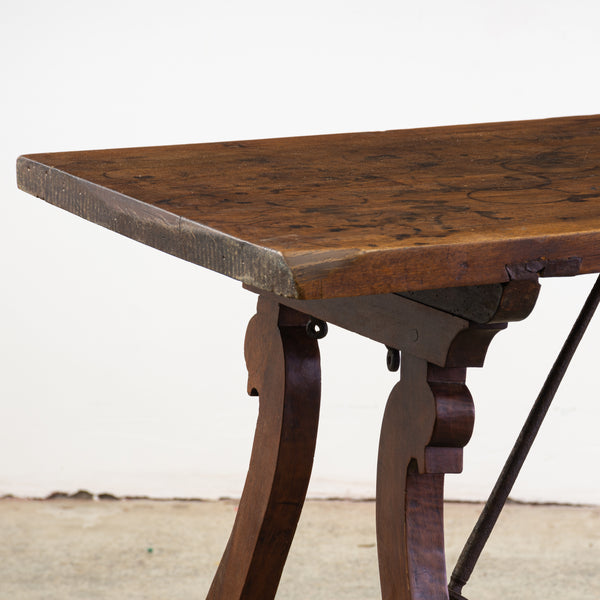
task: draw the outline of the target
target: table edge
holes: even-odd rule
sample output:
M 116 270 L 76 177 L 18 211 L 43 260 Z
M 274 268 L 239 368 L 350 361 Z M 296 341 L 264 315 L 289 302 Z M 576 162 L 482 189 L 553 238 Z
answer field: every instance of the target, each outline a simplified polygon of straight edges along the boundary
M 17 158 L 17 186 L 21 190 L 75 215 L 129 238 L 200 266 L 205 267 L 245 283 L 285 297 L 301 298 L 293 273 L 281 252 L 245 241 L 151 205 L 121 193 L 83 179 L 34 160 L 26 155 Z
M 251 286 L 283 297 L 307 300 L 422 290 L 434 287 L 441 288 L 507 282 L 511 277 L 506 267 L 513 263 L 526 263 L 538 260 L 565 260 L 583 255 L 582 248 L 590 244 L 599 251 L 580 263 L 578 270 L 569 275 L 600 272 L 600 231 L 595 231 L 539 237 L 466 244 L 451 244 L 417 249 L 420 254 L 427 252 L 431 264 L 453 264 L 453 269 L 441 269 L 435 286 L 425 285 L 416 261 L 410 258 L 415 248 L 380 250 L 371 252 L 355 248 L 339 249 L 317 258 L 314 253 L 287 253 L 246 241 L 177 215 L 163 209 L 37 161 L 35 153 L 17 158 L 17 184 L 20 189 L 58 207 L 122 235 L 192 263 L 212 270 Z M 383 273 L 376 283 L 363 275 L 373 270 Z M 487 255 L 486 269 L 478 268 L 478 256 Z

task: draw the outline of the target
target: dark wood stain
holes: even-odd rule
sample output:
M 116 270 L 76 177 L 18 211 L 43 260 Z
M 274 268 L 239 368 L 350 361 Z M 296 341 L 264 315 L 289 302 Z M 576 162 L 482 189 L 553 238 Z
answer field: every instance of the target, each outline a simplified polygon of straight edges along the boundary
M 29 155 L 18 159 L 18 181 L 20 188 L 83 217 L 152 246 L 281 296 L 312 299 L 497 283 L 507 280 L 505 264 L 581 257 L 580 272 L 600 272 L 600 115 L 529 121 L 222 143 Z
M 394 294 L 355 298 L 315 300 L 283 299 L 273 294 L 260 294 L 257 313 L 249 323 L 245 343 L 245 354 L 248 371 L 248 393 L 259 396 L 259 414 L 249 470 L 233 530 L 208 595 L 209 600 L 273 600 L 304 502 L 314 456 L 320 399 L 320 371 L 318 343 L 306 333 L 310 315 L 327 318 L 354 332 L 385 342 L 389 337 L 402 351 L 402 378 L 392 391 L 385 410 L 379 448 L 377 490 L 377 534 L 382 597 L 389 600 L 400 598 L 419 600 L 448 598 L 444 552 L 443 519 L 443 473 L 459 473 L 462 468 L 462 449 L 468 442 L 473 428 L 474 405 L 465 381 L 467 367 L 481 365 L 492 338 L 507 325 L 497 319 L 518 320 L 526 316 L 537 299 L 537 280 L 526 279 L 486 288 L 441 291 L 429 300 L 448 309 L 471 313 L 479 297 L 486 310 L 476 309 L 488 322 L 475 323 Z
M 452 342 L 470 325 L 465 319 L 445 313 L 428 306 L 394 294 L 315 300 L 302 300 L 281 298 L 271 294 L 261 294 L 266 298 L 280 303 L 391 347 L 440 365 L 445 364 Z M 416 323 L 427 323 L 426 327 L 417 328 Z M 248 288 L 256 292 L 260 290 Z
M 459 473 L 462 469 L 463 448 L 470 439 L 474 422 L 474 406 L 472 397 L 465 383 L 468 367 L 481 366 L 492 338 L 506 327 L 506 323 L 497 323 L 497 319 L 518 320 L 525 318 L 532 308 L 537 297 L 537 280 L 512 281 L 500 290 L 476 288 L 464 296 L 455 291 L 432 300 L 447 307 L 459 306 L 461 311 L 470 310 L 476 295 L 485 303 L 487 324 L 472 323 L 458 332 L 448 347 L 440 337 L 438 351 L 446 350 L 445 364 L 435 365 L 422 358 L 403 351 L 401 358 L 401 379 L 392 390 L 386 406 L 381 430 L 377 476 L 377 540 L 382 598 L 386 600 L 448 600 L 444 545 L 443 500 L 444 473 Z M 439 325 L 428 319 L 414 318 L 413 325 L 424 332 L 430 327 L 433 334 Z
M 308 337 L 306 330 L 308 316 L 264 298 L 259 298 L 257 313 L 249 323 L 245 343 L 245 354 L 248 371 L 248 392 L 259 397 L 259 413 L 249 469 L 232 532 L 206 600 L 270 600 L 274 598 L 302 509 L 312 468 L 319 414 L 321 380 L 319 351 L 317 341 Z

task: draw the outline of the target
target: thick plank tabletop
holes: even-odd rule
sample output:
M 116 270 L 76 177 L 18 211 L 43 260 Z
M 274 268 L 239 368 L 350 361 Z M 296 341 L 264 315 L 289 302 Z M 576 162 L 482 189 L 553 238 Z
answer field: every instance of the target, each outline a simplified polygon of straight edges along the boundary
M 51 203 L 146 244 L 240 280 L 252 286 L 290 297 L 312 299 L 393 292 L 501 282 L 509 278 L 506 266 L 539 260 L 541 265 L 570 260 L 578 272 L 600 272 L 600 115 L 531 121 L 206 144 L 29 155 L 18 158 L 18 187 Z

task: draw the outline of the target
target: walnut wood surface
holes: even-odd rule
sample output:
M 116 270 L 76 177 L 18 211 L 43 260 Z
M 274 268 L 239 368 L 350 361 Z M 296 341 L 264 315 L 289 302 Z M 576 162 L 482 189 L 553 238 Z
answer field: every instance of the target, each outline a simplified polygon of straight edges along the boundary
M 516 320 L 526 317 L 537 299 L 537 280 L 510 282 L 498 303 L 495 314 L 491 314 L 485 324 L 471 322 L 466 329 L 462 329 L 446 349 L 446 362 L 439 366 L 405 352 L 401 355 L 401 379 L 392 390 L 385 409 L 381 432 L 377 472 L 377 539 L 382 599 L 387 600 L 448 600 L 448 594 L 444 550 L 443 515 L 443 486 L 445 473 L 459 473 L 462 469 L 462 450 L 470 438 L 474 421 L 474 407 L 471 395 L 465 384 L 467 367 L 481 365 L 491 339 L 507 325 L 496 321 L 502 314 Z M 427 321 L 414 323 L 421 331 L 438 325 Z M 489 290 L 479 290 L 487 298 Z M 454 303 L 457 295 L 451 294 L 450 300 Z
M 274 300 L 278 299 L 283 304 L 391 347 L 440 365 L 445 364 L 449 348 L 460 332 L 468 328 L 468 321 L 394 294 L 313 300 L 301 300 L 282 298 L 272 294 L 262 294 Z M 420 323 L 427 323 L 427 327 L 419 328 Z
M 263 297 L 270 299 L 383 344 L 440 366 L 448 365 L 448 360 L 462 361 L 473 366 L 482 366 L 488 341 L 508 322 L 522 320 L 531 312 L 537 299 L 540 287 L 537 279 L 514 280 L 501 284 L 468 288 L 451 288 L 413 293 L 403 297 L 397 294 L 386 294 L 316 300 L 298 300 L 262 293 Z M 474 336 L 481 341 L 477 344 L 472 343 Z M 494 323 L 495 327 L 477 327 Z M 248 286 L 251 291 L 260 292 Z
M 178 146 L 29 155 L 18 160 L 18 183 L 22 189 L 85 218 L 164 251 L 238 279 L 257 288 L 288 297 L 313 299 L 497 283 L 509 280 L 507 265 L 529 263 L 541 258 L 541 265 L 575 258 L 577 272 L 600 272 L 600 116 L 593 116 L 408 130 Z
M 248 389 L 250 395 L 259 395 L 259 413 L 249 469 L 231 536 L 207 597 L 208 600 L 272 600 L 275 595 L 304 501 L 312 467 L 318 423 L 320 400 L 320 361 L 317 341 L 308 337 L 306 330 L 308 316 L 260 297 L 257 312 L 249 324 L 245 342 L 245 353 L 249 376 Z

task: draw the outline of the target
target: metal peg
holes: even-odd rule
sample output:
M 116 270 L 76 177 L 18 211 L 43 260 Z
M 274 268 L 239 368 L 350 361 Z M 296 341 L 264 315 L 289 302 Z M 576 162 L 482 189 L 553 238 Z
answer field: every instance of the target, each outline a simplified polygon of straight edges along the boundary
M 322 339 L 327 335 L 328 329 L 327 323 L 325 321 L 312 317 L 311 317 L 306 326 L 306 331 L 307 335 L 313 339 Z
M 400 354 L 399 350 L 388 346 L 387 346 L 387 356 L 386 361 L 388 370 L 394 372 L 398 371 L 400 366 Z

